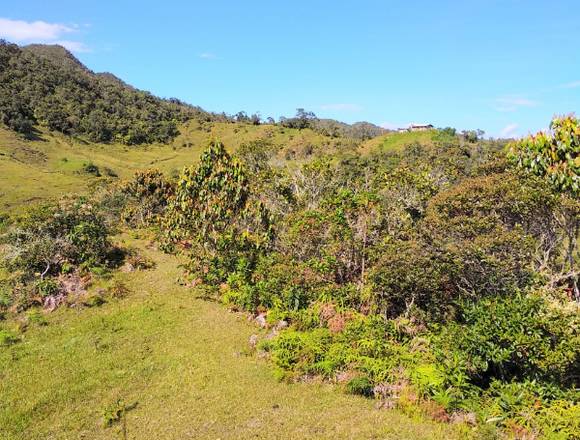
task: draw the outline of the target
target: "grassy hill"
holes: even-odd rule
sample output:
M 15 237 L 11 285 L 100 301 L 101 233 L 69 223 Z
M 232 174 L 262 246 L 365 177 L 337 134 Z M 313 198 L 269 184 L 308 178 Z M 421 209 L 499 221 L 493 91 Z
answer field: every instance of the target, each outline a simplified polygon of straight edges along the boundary
M 117 143 L 104 144 L 91 142 L 42 129 L 35 140 L 27 139 L 10 130 L 0 127 L 0 210 L 13 211 L 22 208 L 30 202 L 53 199 L 70 192 L 82 193 L 99 184 L 117 178 L 126 178 L 139 169 L 156 168 L 169 174 L 179 171 L 184 166 L 193 163 L 212 137 L 220 139 L 232 150 L 247 142 L 263 138 L 280 147 L 280 159 L 299 160 L 317 152 L 333 153 L 343 146 L 354 149 L 354 145 L 349 141 L 327 137 L 308 129 L 300 130 L 268 125 L 256 125 L 221 122 L 200 123 L 196 121 L 191 121 L 180 126 L 180 134 L 169 144 L 156 143 L 137 147 L 130 147 Z M 97 176 L 85 170 L 90 163 L 97 167 L 101 176 Z
M 359 149 L 363 154 L 373 152 L 385 152 L 389 151 L 394 152 L 400 152 L 404 147 L 413 143 L 420 143 L 427 146 L 432 146 L 434 142 L 434 138 L 438 132 L 437 130 L 429 130 L 427 131 L 405 132 L 392 132 L 368 140 L 363 143 Z

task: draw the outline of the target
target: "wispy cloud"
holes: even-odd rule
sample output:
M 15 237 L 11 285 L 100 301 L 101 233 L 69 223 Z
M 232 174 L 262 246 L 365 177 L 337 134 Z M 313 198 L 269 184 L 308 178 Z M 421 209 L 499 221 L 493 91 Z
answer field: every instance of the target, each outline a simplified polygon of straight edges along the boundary
M 206 52 L 198 54 L 199 58 L 209 60 L 213 60 L 218 59 L 217 55 L 216 55 L 213 53 L 207 52 Z
M 56 40 L 51 43 L 53 44 L 57 44 L 62 46 L 69 50 L 69 51 L 77 53 L 88 53 L 92 51 L 92 50 L 83 43 L 78 41 L 60 40 Z
M 580 88 L 580 80 L 571 82 L 561 85 L 562 88 L 568 88 L 566 89 L 576 88 Z
M 336 103 L 332 104 L 324 104 L 320 106 L 320 109 L 325 110 L 336 111 L 357 112 L 362 110 L 362 106 L 358 105 L 359 104 L 345 103 Z
M 499 132 L 500 138 L 513 138 L 517 136 L 517 131 L 519 127 L 519 125 L 515 123 L 511 123 L 507 125 Z
M 536 101 L 532 100 L 522 97 L 514 96 L 507 96 L 505 97 L 496 98 L 494 102 L 494 107 L 496 111 L 503 112 L 513 112 L 523 107 L 529 108 L 538 106 L 540 104 Z
M 0 37 L 7 40 L 18 43 L 40 43 L 59 44 L 71 51 L 76 52 L 90 52 L 89 48 L 81 42 L 69 40 L 63 37 L 72 33 L 78 32 L 80 27 L 77 25 L 66 25 L 58 23 L 50 23 L 43 21 L 33 21 L 29 22 L 21 20 L 14 20 L 6 18 L 0 18 Z

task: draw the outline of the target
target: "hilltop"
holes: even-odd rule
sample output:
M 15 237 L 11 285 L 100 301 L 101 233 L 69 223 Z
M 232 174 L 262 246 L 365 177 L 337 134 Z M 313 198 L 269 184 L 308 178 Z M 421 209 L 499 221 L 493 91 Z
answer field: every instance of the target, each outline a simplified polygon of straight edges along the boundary
M 187 105 L 175 99 L 164 100 L 129 86 L 111 74 L 96 74 L 87 68 L 63 47 L 52 45 L 33 45 L 22 47 L 2 41 L 0 45 L 0 115 L 3 123 L 9 128 L 30 137 L 34 136 L 39 126 L 64 134 L 82 136 L 93 142 L 119 142 L 127 145 L 170 141 L 177 133 L 177 124 L 193 118 L 209 120 L 213 116 L 197 107 Z

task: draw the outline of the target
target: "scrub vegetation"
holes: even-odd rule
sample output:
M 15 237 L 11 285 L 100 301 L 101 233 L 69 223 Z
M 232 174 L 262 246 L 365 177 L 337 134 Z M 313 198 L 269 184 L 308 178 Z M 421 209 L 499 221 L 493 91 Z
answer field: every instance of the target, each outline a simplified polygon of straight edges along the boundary
M 158 114 L 160 123 L 138 142 L 126 137 L 140 114 L 133 114 L 105 140 L 73 125 L 68 130 L 50 124 L 23 85 L 31 112 L 29 132 L 5 115 L 0 133 L 0 237 L 0 391 L 0 433 L 10 438 L 109 438 L 117 434 L 120 438 L 538 438 L 571 439 L 580 437 L 579 233 L 580 121 L 573 115 L 554 118 L 548 131 L 516 141 L 484 140 L 478 131 L 458 133 L 452 128 L 389 134 L 370 125 L 339 125 L 299 108 L 295 116 L 265 123 L 253 115 L 217 116 L 171 101 L 147 97 L 142 112 Z M 12 70 L 26 72 L 23 62 L 54 63 L 50 49 L 3 46 Z M 157 137 L 169 118 L 162 110 L 179 112 L 170 136 Z M 81 65 L 59 66 L 73 79 Z M 14 78 L 26 86 L 39 80 L 15 74 Z M 139 93 L 123 85 L 124 93 Z

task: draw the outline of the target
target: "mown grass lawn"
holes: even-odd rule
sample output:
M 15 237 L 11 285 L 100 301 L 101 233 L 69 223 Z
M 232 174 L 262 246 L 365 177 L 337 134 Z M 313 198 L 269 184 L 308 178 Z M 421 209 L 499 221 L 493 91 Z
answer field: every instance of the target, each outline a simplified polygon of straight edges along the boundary
M 319 384 L 284 384 L 276 380 L 269 362 L 247 352 L 249 335 L 258 331 L 244 316 L 231 313 L 219 304 L 198 298 L 194 290 L 181 287 L 174 281 L 180 274 L 175 259 L 150 249 L 148 254 L 158 262 L 154 270 L 118 275 L 133 291 L 126 298 L 109 301 L 101 307 L 60 309 L 47 316 L 47 325 L 33 325 L 23 334 L 22 341 L 9 347 L 0 347 L 0 438 L 8 440 L 28 439 L 107 439 L 124 438 L 119 424 L 108 428 L 103 425 L 103 409 L 119 400 L 134 408 L 126 413 L 126 431 L 128 439 L 324 439 L 450 439 L 460 437 L 454 427 L 407 416 L 395 410 L 376 410 L 371 400 L 343 394 L 338 387 Z

